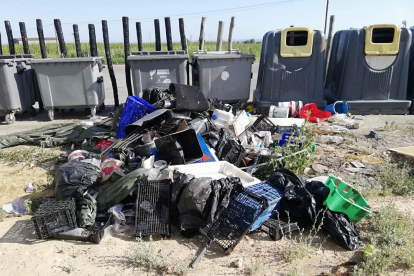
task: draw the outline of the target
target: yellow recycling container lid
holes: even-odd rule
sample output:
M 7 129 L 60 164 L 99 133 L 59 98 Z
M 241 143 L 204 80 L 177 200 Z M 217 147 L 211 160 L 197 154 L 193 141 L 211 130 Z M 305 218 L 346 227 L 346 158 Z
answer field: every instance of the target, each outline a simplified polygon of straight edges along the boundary
M 364 28 L 365 32 L 365 55 L 396 55 L 399 50 L 400 37 L 401 33 L 401 28 L 395 25 L 391 24 L 381 24 L 377 25 L 372 25 Z
M 283 57 L 308 57 L 312 55 L 313 35 L 313 29 L 304 27 L 291 27 L 282 30 L 281 34 L 280 55 Z

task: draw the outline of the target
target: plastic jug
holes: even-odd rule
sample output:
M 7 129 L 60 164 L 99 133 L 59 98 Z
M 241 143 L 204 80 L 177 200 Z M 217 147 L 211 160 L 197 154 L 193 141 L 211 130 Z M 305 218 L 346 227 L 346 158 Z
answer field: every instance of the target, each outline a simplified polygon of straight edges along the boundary
M 212 120 L 213 124 L 219 128 L 227 128 L 229 127 L 229 123 L 233 121 L 234 117 L 234 115 L 230 112 L 223 111 L 221 110 L 215 109 L 212 116 Z

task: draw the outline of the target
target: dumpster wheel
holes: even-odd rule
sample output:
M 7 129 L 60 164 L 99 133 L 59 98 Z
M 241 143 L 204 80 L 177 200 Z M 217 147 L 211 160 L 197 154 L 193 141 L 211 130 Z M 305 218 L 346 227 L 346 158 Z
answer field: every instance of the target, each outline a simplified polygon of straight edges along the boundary
M 48 113 L 49 120 L 52 121 L 54 120 L 54 110 L 49 110 Z
M 16 120 L 14 113 L 10 113 L 5 116 L 5 120 L 7 124 L 13 124 Z
M 245 108 L 246 111 L 250 113 L 253 113 L 255 109 L 254 103 L 248 103 Z
M 96 107 L 92 107 L 90 108 L 91 114 L 91 116 L 94 117 L 96 116 Z

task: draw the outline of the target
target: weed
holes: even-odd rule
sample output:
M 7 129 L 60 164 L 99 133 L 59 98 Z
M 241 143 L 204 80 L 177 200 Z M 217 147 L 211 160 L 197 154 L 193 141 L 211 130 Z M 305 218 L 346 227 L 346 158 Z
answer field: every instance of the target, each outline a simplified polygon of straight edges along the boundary
M 414 178 L 411 174 L 409 169 L 405 165 L 399 166 L 396 163 L 388 165 L 386 169 L 379 172 L 375 177 L 382 190 L 381 194 L 386 195 L 394 194 L 399 195 L 411 195 L 414 190 Z
M 292 134 L 287 142 L 285 147 L 276 147 L 270 156 L 268 163 L 258 172 L 261 176 L 267 179 L 272 172 L 277 168 L 282 167 L 293 171 L 297 173 L 303 172 L 306 167 L 313 163 L 316 159 L 314 155 L 313 145 L 315 140 L 316 135 L 313 133 L 311 128 L 307 127 L 308 118 L 302 127 L 298 131 L 298 136 L 294 138 Z M 292 155 L 302 150 L 305 152 L 298 154 Z
M 45 149 L 41 147 L 29 147 L 21 150 L 15 151 L 0 151 L 0 159 L 4 160 L 2 161 L 11 165 L 15 165 L 18 163 L 24 163 L 28 166 L 33 160 L 37 164 L 43 163 L 47 161 L 54 160 L 56 156 L 53 151 Z
M 144 242 L 140 236 L 137 240 L 137 246 L 133 247 L 129 252 L 128 256 L 132 262 L 136 266 L 142 266 L 150 270 L 164 271 L 167 270 L 169 264 L 166 255 L 162 254 L 157 254 L 154 243 L 151 236 L 149 242 Z
M 302 259 L 310 254 L 315 251 L 314 242 L 317 237 L 317 233 L 319 232 L 322 227 L 322 222 L 318 226 L 317 223 L 318 219 L 316 219 L 309 233 L 305 234 L 303 228 L 299 232 L 299 236 L 292 239 L 292 235 L 290 231 L 288 235 L 289 237 L 287 246 L 284 250 L 282 254 L 284 258 L 288 261 L 292 261 L 298 259 Z M 320 221 L 322 221 L 325 214 L 325 212 L 321 210 L 318 213 L 316 217 L 322 216 Z M 326 237 L 323 242 L 316 244 L 318 250 L 322 248 L 323 243 L 324 243 L 327 237 Z
M 63 271 L 69 274 L 76 271 L 76 268 L 71 264 L 67 265 L 69 266 L 64 266 L 62 267 L 62 271 Z
M 356 138 L 356 135 L 352 132 L 346 131 L 344 131 L 340 133 L 340 136 L 344 138 Z
M 0 222 L 3 222 L 5 217 L 6 217 L 7 214 L 4 210 L 0 209 Z
M 398 130 L 399 128 L 399 127 L 396 123 L 395 121 L 392 121 L 390 124 L 387 120 L 385 123 L 384 129 L 387 130 Z
M 41 197 L 38 198 L 34 197 L 35 198 L 30 198 L 25 201 L 25 205 L 27 213 L 35 213 L 37 209 L 38 209 L 41 204 L 43 200 L 43 198 Z
M 262 268 L 262 263 L 260 259 L 254 258 L 252 259 L 251 259 L 249 264 L 246 265 L 247 273 L 250 275 L 254 275 L 259 274 Z
M 370 224 L 374 226 L 374 232 L 371 232 L 368 236 L 371 243 L 376 248 L 374 251 L 372 256 L 363 261 L 357 275 L 376 275 L 385 272 L 389 272 L 390 269 L 399 268 L 412 269 L 414 266 L 414 259 L 412 256 L 412 249 L 414 246 L 414 225 L 409 215 L 399 212 L 394 205 L 390 205 L 381 209 L 371 217 Z
M 301 274 L 300 275 L 296 268 L 292 268 L 294 269 L 292 269 L 287 273 L 283 275 L 285 276 L 300 276 Z

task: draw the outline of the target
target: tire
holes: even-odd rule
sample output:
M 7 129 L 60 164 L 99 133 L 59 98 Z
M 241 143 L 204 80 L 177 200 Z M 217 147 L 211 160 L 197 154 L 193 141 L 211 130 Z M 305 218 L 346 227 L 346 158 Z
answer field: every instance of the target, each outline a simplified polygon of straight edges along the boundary
M 54 120 L 54 110 L 49 110 L 48 113 L 49 120 L 52 121 Z
M 38 112 L 37 111 L 34 107 L 30 107 L 28 111 L 29 115 L 32 116 L 37 116 Z
M 9 113 L 11 114 L 7 114 L 5 117 L 5 120 L 7 124 L 13 124 L 16 120 L 16 119 L 13 113 Z

